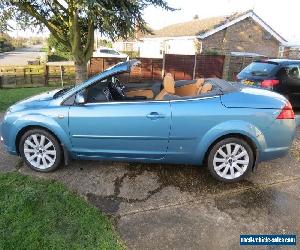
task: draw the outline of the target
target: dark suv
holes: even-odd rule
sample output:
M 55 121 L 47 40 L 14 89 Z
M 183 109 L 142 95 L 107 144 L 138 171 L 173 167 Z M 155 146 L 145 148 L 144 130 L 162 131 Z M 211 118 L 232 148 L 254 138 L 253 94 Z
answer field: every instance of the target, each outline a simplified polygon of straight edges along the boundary
M 240 72 L 237 76 L 237 80 L 245 84 L 268 89 L 275 91 L 287 97 L 294 107 L 300 107 L 300 60 L 278 59 L 270 59 L 264 60 L 254 61 Z

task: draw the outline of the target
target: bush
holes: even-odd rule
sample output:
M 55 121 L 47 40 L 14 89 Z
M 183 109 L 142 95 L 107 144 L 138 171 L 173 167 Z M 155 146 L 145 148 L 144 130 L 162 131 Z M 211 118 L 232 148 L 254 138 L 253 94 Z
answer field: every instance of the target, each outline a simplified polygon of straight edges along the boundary
M 8 37 L 4 36 L 0 36 L 0 52 L 6 52 L 11 51 L 15 49 L 15 47 L 9 42 Z
M 72 60 L 72 55 L 70 51 L 62 44 L 57 41 L 55 37 L 51 34 L 48 39 L 47 41 L 48 43 L 48 61 L 67 61 Z M 52 49 L 56 50 L 54 51 L 56 52 L 52 52 Z
M 9 46 L 1 48 L 0 49 L 0 53 L 3 52 L 7 52 L 11 51 L 15 49 L 13 46 Z

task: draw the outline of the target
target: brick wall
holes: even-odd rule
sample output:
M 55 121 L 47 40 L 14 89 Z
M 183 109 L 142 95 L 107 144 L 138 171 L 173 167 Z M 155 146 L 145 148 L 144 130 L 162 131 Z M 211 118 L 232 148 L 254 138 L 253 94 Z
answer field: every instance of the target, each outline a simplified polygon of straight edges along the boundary
M 251 18 L 248 18 L 210 36 L 203 40 L 203 52 L 211 51 L 215 51 L 222 54 L 226 54 L 230 52 L 250 52 L 259 54 L 264 55 L 270 57 L 278 57 L 279 46 L 279 42 L 272 36 L 268 33 L 258 24 Z
M 233 56 L 229 56 L 226 58 L 230 61 L 228 63 L 229 65 L 227 73 L 227 76 L 224 76 L 225 72 L 223 75 L 223 78 L 227 80 L 233 81 L 236 80 L 236 77 L 239 72 L 255 60 L 258 58 L 248 57 L 241 57 Z
M 292 49 L 287 47 L 286 49 L 285 47 L 284 54 L 284 58 L 295 59 L 300 59 L 300 48 L 298 49 Z

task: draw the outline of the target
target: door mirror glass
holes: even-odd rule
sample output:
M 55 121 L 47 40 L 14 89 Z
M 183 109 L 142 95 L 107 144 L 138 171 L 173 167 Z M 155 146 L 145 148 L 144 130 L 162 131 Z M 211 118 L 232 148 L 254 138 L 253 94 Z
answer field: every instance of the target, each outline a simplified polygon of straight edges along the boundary
M 85 91 L 80 91 L 82 92 L 77 93 L 75 97 L 75 103 L 78 104 L 85 104 L 86 102 L 86 100 Z

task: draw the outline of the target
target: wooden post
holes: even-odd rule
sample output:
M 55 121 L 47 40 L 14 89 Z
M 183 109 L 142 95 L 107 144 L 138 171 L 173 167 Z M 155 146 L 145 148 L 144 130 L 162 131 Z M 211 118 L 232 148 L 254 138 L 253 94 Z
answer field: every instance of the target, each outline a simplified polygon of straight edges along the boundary
M 63 77 L 63 67 L 64 66 L 60 65 L 60 69 L 61 83 L 62 88 L 64 86 Z
M 193 75 L 193 81 L 196 77 L 196 72 L 197 58 L 197 52 L 195 52 L 194 60 Z
M 25 81 L 27 80 L 26 77 L 26 67 L 24 67 L 23 70 L 24 84 L 26 85 L 27 82 Z
M 14 68 L 15 76 L 14 74 L 15 80 L 15 85 L 17 88 L 17 77 L 16 68 Z
M 45 77 L 44 81 L 44 85 L 47 86 L 49 85 L 49 80 L 48 82 L 49 78 L 48 80 L 49 74 L 48 75 L 49 71 L 48 73 L 49 69 L 48 67 L 50 66 L 46 65 L 45 64 L 44 71 L 44 79 Z
M 225 57 L 223 61 L 223 69 L 222 78 L 225 80 L 232 80 L 232 76 L 231 74 L 230 76 L 232 67 L 231 62 L 231 54 L 229 53 L 225 53 Z
M 151 61 L 151 76 L 152 82 L 154 80 L 153 67 L 153 59 L 151 59 L 150 63 Z
M 163 53 L 163 58 L 162 67 L 162 71 L 161 75 L 162 79 L 164 79 L 165 73 L 165 57 L 166 55 L 164 50 Z

